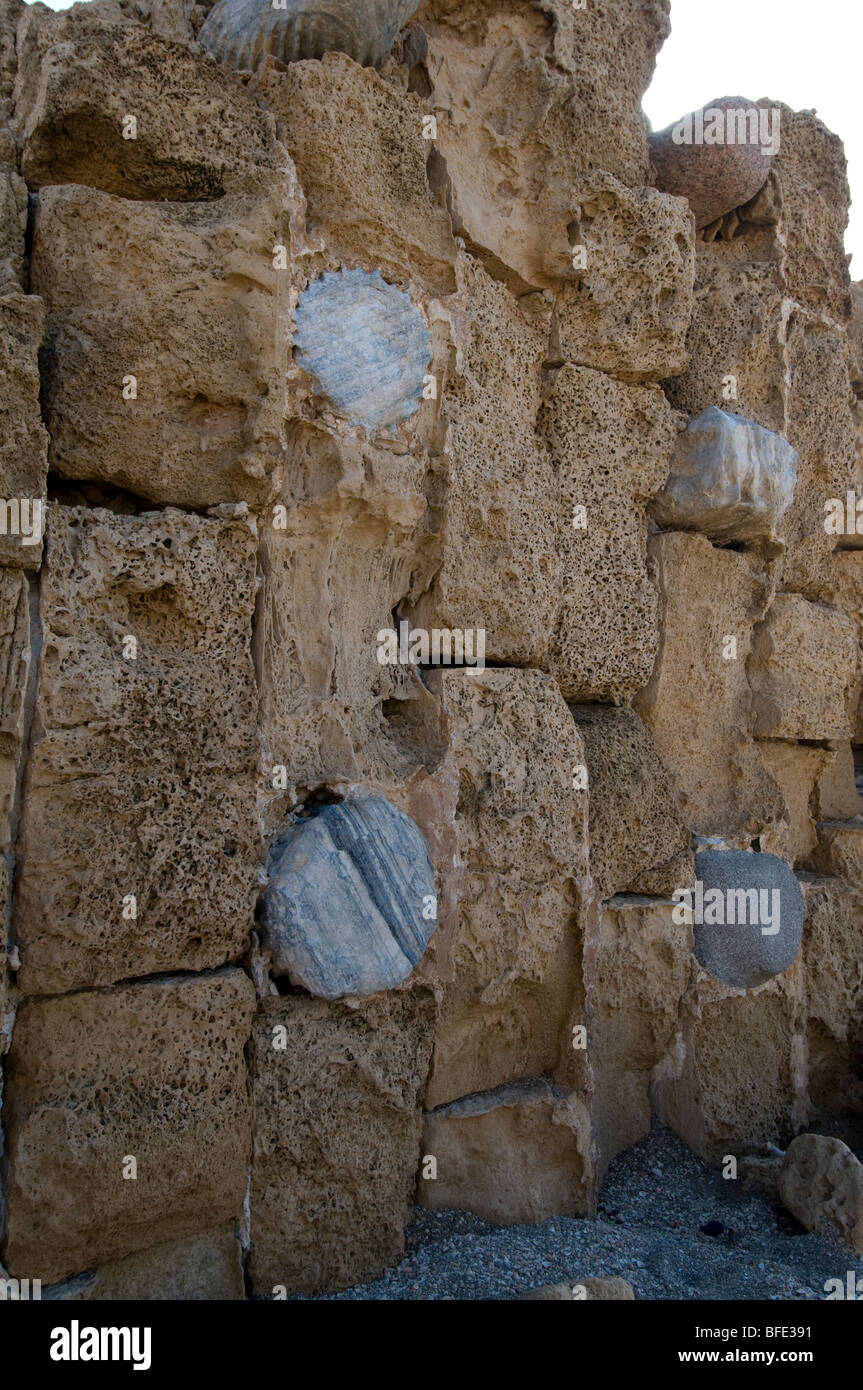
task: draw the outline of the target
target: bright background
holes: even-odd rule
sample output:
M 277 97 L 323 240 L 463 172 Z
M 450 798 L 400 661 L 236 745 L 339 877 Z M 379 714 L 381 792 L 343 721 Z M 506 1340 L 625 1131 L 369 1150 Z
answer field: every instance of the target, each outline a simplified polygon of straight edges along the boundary
M 672 33 L 659 54 L 654 80 L 644 99 L 644 109 L 654 129 L 662 129 L 685 114 L 723 95 L 742 95 L 753 101 L 765 96 L 798 110 L 814 109 L 823 123 L 844 139 L 853 203 L 845 248 L 855 256 L 850 268 L 853 279 L 863 278 L 863 122 L 860 105 L 863 88 L 863 0 L 671 0 Z
M 845 142 L 852 196 L 856 195 L 845 245 L 854 255 L 850 272 L 854 278 L 863 278 L 863 126 L 859 94 L 863 85 L 863 0 L 671 0 L 672 34 L 660 53 L 654 80 L 644 100 L 644 108 L 654 129 L 660 129 L 718 96 L 739 94 L 753 100 L 766 96 L 798 110 L 813 108 L 828 127 L 840 135 Z M 45 0 L 53 10 L 69 9 L 68 0 Z

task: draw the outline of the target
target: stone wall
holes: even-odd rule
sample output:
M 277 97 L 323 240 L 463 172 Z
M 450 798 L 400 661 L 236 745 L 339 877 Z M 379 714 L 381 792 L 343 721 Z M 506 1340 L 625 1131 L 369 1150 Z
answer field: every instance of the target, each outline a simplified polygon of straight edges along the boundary
M 861 717 L 863 398 L 863 288 L 851 285 L 841 240 L 849 202 L 841 143 L 812 115 L 781 108 L 782 144 L 755 180 L 729 147 L 702 148 L 695 172 L 649 135 L 640 102 L 670 23 L 664 0 L 450 0 L 358 5 L 347 51 L 316 51 L 313 28 L 260 33 L 236 70 L 222 12 L 187 0 L 98 0 L 62 13 L 0 0 L 0 449 L 6 522 L 0 545 L 3 638 L 0 995 L 3 1267 L 66 1298 L 242 1299 L 348 1287 L 399 1261 L 412 1206 L 465 1208 L 500 1223 L 592 1215 L 608 1163 L 661 1118 L 710 1163 L 755 1154 L 814 1125 L 847 1139 L 863 1135 L 863 806 L 854 783 Z M 782 882 L 777 932 L 699 922 L 696 891 L 711 874 L 736 891 Z M 705 181 L 723 208 L 706 226 L 697 214 Z

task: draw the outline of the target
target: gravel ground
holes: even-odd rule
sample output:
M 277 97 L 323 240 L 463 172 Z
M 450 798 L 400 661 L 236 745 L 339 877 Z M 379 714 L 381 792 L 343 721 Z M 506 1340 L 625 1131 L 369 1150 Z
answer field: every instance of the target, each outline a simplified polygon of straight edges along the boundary
M 727 1181 L 706 1166 L 666 1129 L 658 1125 L 649 1137 L 617 1157 L 605 1178 L 597 1221 L 556 1218 L 535 1226 L 497 1227 L 463 1211 L 418 1212 L 408 1234 L 405 1260 L 374 1282 L 327 1298 L 338 1300 L 509 1300 L 539 1285 L 593 1276 L 619 1275 L 631 1282 L 639 1300 L 823 1300 L 826 1279 L 845 1279 L 848 1269 L 863 1277 L 863 1261 L 825 1238 L 806 1233 L 788 1213 L 759 1195 L 742 1193 L 740 1183 Z M 711 1237 L 698 1229 L 710 1222 L 720 1223 L 722 1232 Z

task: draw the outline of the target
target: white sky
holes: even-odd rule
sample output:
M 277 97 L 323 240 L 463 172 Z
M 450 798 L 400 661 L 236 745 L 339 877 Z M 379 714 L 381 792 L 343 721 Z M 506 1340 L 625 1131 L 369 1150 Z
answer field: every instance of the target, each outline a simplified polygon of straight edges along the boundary
M 689 111 L 725 94 L 779 100 L 796 110 L 815 109 L 820 119 L 845 141 L 853 203 L 845 247 L 855 255 L 851 267 L 852 278 L 863 279 L 863 119 L 860 102 L 863 85 L 863 0 L 671 0 L 672 33 L 659 54 L 654 80 L 644 99 L 644 109 L 654 129 L 663 128 Z
M 722 95 L 743 95 L 753 100 L 767 96 L 797 109 L 815 109 L 826 125 L 845 140 L 852 194 L 856 196 L 846 241 L 847 251 L 855 253 L 850 272 L 854 278 L 863 278 L 863 124 L 859 96 L 863 80 L 863 0 L 671 0 L 672 34 L 660 53 L 654 80 L 643 102 L 654 129 L 660 129 L 687 113 Z M 45 0 L 55 10 L 69 8 L 68 0 Z

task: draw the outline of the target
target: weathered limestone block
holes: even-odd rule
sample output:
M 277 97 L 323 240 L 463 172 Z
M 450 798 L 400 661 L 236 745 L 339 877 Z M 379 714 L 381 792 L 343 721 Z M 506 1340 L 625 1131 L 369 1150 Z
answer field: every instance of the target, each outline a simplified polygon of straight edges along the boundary
M 170 510 L 135 517 L 53 504 L 49 516 L 50 555 L 41 578 L 41 618 L 44 634 L 36 720 L 38 735 L 29 764 L 19 860 L 16 929 L 22 956 L 21 984 L 27 993 L 52 993 L 166 970 L 211 968 L 243 954 L 253 922 L 259 855 L 255 801 L 257 782 L 256 688 L 249 646 L 255 586 L 255 537 L 245 517 L 203 518 Z
M 820 1025 L 823 1034 L 840 1043 L 853 1042 L 861 1027 L 860 1004 L 863 993 L 863 959 L 860 948 L 863 937 L 863 905 L 861 901 L 859 880 L 844 881 L 837 877 L 803 873 L 801 877 L 806 903 L 803 958 L 807 1010 L 811 1027 L 813 1021 Z M 863 1093 L 852 1049 L 847 1057 L 847 1079 L 856 1091 Z
M 666 1064 L 656 1073 L 651 1094 L 658 1114 L 704 1161 L 720 1165 L 725 1155 L 752 1151 L 764 1143 L 783 1145 L 806 1119 L 805 1097 L 800 1094 L 800 1013 L 779 982 L 772 982 L 759 991 L 717 998 L 714 992 L 684 1017 L 682 1031 Z
M 798 478 L 794 501 L 785 516 L 783 533 L 789 548 L 783 567 L 782 583 L 785 590 L 795 590 L 812 599 L 829 600 L 830 577 L 836 546 L 848 544 L 848 539 L 827 532 L 829 499 L 845 500 L 847 491 L 858 486 L 859 445 L 855 420 L 855 397 L 850 383 L 846 335 L 797 310 L 788 322 L 788 425 L 784 433 L 799 455 Z
M 420 1181 L 418 1195 L 421 1206 L 433 1209 L 457 1208 L 471 1211 L 496 1224 L 536 1223 L 555 1215 L 583 1216 L 588 1212 L 591 1175 L 589 1110 L 580 1098 L 556 1089 L 545 1079 L 520 1082 L 443 1106 L 427 1114 L 422 1143 L 423 1155 L 436 1158 L 436 1179 Z
M 784 810 L 780 818 L 761 837 L 761 849 L 794 865 L 804 862 L 817 842 L 816 823 L 819 814 L 817 789 L 819 780 L 832 756 L 826 749 L 780 741 L 770 742 L 759 743 L 759 750 L 768 773 L 778 787 L 784 802 Z
M 208 14 L 199 34 L 199 42 L 221 62 L 241 70 L 254 70 L 269 54 L 285 64 L 308 59 L 320 59 L 333 49 L 348 54 L 359 64 L 376 65 L 387 56 L 398 32 L 418 7 L 420 0 L 286 0 L 282 8 L 275 8 L 269 0 L 218 0 Z
M 458 780 L 459 798 L 455 819 L 457 861 L 462 873 L 457 935 L 439 969 L 446 980 L 427 1098 L 429 1108 L 527 1076 L 552 1073 L 568 1040 L 561 1035 L 580 994 L 582 920 L 590 888 L 587 865 L 587 793 L 573 789 L 574 770 L 585 763 L 582 740 L 553 679 L 537 671 L 436 672 L 428 681 L 440 698 L 449 729 L 449 757 Z
M 603 906 L 597 946 L 589 1039 L 589 1048 L 596 1088 L 592 1108 L 600 1179 L 612 1158 L 650 1132 L 649 1086 L 652 1069 L 661 1061 L 675 1033 L 681 997 L 690 978 L 692 927 L 674 922 L 672 901 L 633 896 L 616 896 Z
M 409 614 L 416 627 L 486 631 L 486 662 L 546 668 L 562 586 L 559 537 L 569 523 L 569 514 L 563 515 L 553 463 L 534 432 L 541 401 L 542 367 L 547 358 L 550 309 L 541 301 L 519 301 L 467 256 L 460 264 L 459 320 L 466 339 L 459 344 L 457 372 L 448 372 L 440 387 L 442 413 L 448 424 L 444 473 L 436 482 L 436 513 L 429 523 L 439 535 L 440 561 L 433 583 Z
M 638 4 L 625 0 L 593 0 L 588 12 L 576 12 L 566 0 L 552 0 L 540 11 L 528 0 L 518 0 L 504 8 L 483 0 L 427 0 L 416 17 L 427 35 L 428 103 L 438 119 L 435 144 L 456 230 L 468 247 L 513 288 L 555 287 L 572 266 L 568 230 L 578 174 L 590 168 L 605 170 L 626 185 L 649 183 L 649 163 L 641 97 L 650 81 L 656 53 L 669 30 L 667 5 L 661 0 Z
M 31 188 L 63 183 L 85 185 L 130 199 L 217 200 L 256 167 L 269 170 L 273 180 L 284 163 L 284 151 L 276 142 L 272 118 L 259 108 L 239 82 L 183 45 L 157 35 L 138 23 L 112 24 L 88 9 L 57 15 L 29 6 L 19 27 L 15 118 L 23 141 L 22 172 Z M 135 117 L 134 138 L 130 138 L 129 116 Z
M 37 297 L 14 292 L 0 296 L 0 497 L 0 564 L 36 569 L 41 562 L 45 511 L 48 438 L 40 415 L 38 353 L 43 329 L 43 304 Z
M 261 566 L 265 575 L 255 625 L 256 658 L 260 669 L 262 734 L 269 764 L 287 769 L 285 796 L 268 819 L 268 828 L 276 831 L 292 807 L 321 785 L 370 781 L 387 790 L 408 780 L 418 768 L 430 766 L 440 757 L 439 709 L 412 667 L 379 663 L 379 633 L 393 627 L 393 615 L 421 573 L 417 529 L 428 508 L 422 490 L 423 462 L 361 441 L 341 441 L 319 427 L 302 425 L 292 431 L 284 489 L 277 504 L 285 509 L 285 526 L 280 530 L 263 514 Z
M 5 1262 L 13 1275 L 50 1283 L 165 1240 L 177 1240 L 236 1218 L 244 1198 L 250 1142 L 250 1119 L 243 1051 L 250 1032 L 254 999 L 252 982 L 239 970 L 226 970 L 209 976 L 164 978 L 100 991 L 75 992 L 55 999 L 26 1000 L 19 1009 L 9 1061 L 4 1120 L 9 1160 Z
M 650 732 L 632 710 L 594 705 L 574 705 L 570 708 L 583 740 L 589 784 L 589 821 L 590 869 L 599 897 L 606 899 L 617 893 L 641 891 L 638 883 L 653 869 L 668 874 L 667 894 L 691 881 L 693 865 L 688 833 L 675 812 L 673 789 Z M 681 883 L 678 878 L 688 860 L 690 874 Z
M 664 482 L 676 434 L 675 417 L 660 389 L 624 385 L 602 373 L 568 365 L 556 373 L 545 397 L 539 426 L 554 461 L 560 496 L 554 530 L 561 559 L 559 605 L 551 668 L 568 700 L 621 704 L 631 698 L 649 679 L 659 642 L 657 593 L 648 576 L 645 507 Z
M 298 996 L 266 1000 L 256 1020 L 253 1038 L 253 1083 L 255 1134 L 251 1187 L 251 1250 L 249 1267 L 255 1294 L 271 1294 L 279 1284 L 291 1292 L 343 1288 L 372 1278 L 401 1258 L 420 1153 L 421 1117 L 419 1108 L 425 1083 L 434 1026 L 434 999 L 427 989 L 417 989 L 369 999 L 356 1008 Z
M 775 109 L 765 102 L 756 103 L 742 96 L 725 96 L 709 102 L 706 106 L 650 137 L 650 153 L 658 188 L 669 194 L 688 199 L 699 229 L 749 202 L 762 188 L 770 173 L 772 160 L 781 143 L 781 120 L 777 121 Z
M 356 269 L 325 274 L 310 284 L 300 297 L 296 309 L 295 362 L 315 379 L 316 385 L 335 412 L 350 423 L 362 425 L 371 432 L 390 429 L 416 414 L 422 399 L 425 378 L 432 354 L 429 330 L 407 294 L 384 282 L 380 274 Z
M 692 422 L 677 441 L 667 483 L 651 503 L 650 512 L 662 527 L 700 531 L 719 544 L 775 538 L 784 514 L 794 498 L 798 457 L 794 449 L 779 435 L 741 417 L 711 406 Z
M 0 292 L 4 295 L 19 289 L 22 283 L 27 213 L 27 187 L 17 172 L 14 162 L 15 151 L 11 133 L 0 128 Z
M 751 697 L 745 669 L 755 623 L 763 617 L 771 588 L 756 556 L 714 548 L 704 536 L 677 532 L 654 536 L 649 546 L 665 611 L 662 638 L 653 674 L 645 690 L 636 697 L 635 708 L 651 730 L 661 758 L 672 777 L 681 814 L 690 831 L 704 835 L 755 835 L 783 811 L 777 787 L 767 773 L 751 735 Z
M 551 358 L 601 370 L 624 380 L 641 381 L 675 375 L 686 367 L 686 338 L 692 312 L 695 251 L 691 214 L 685 203 L 646 187 L 629 189 L 608 173 L 594 172 L 582 176 L 575 185 L 569 234 L 574 256 L 567 279 L 555 301 Z
M 817 841 L 809 855 L 806 866 L 820 873 L 838 876 L 851 885 L 863 886 L 863 817 L 845 821 L 820 821 L 817 826 Z
M 752 989 L 786 970 L 796 958 L 801 948 L 805 908 L 802 891 L 789 865 L 771 854 L 710 850 L 695 855 L 697 897 L 685 900 L 694 906 L 694 953 L 699 964 L 721 983 L 735 988 Z
M 752 229 L 730 241 L 696 244 L 696 273 L 693 300 L 693 312 L 686 344 L 688 361 L 686 370 L 663 384 L 672 404 L 693 419 L 715 404 L 782 435 L 786 427 L 787 368 L 784 349 L 787 324 L 793 305 L 787 300 L 781 269 L 781 249 L 775 225 Z
M 263 903 L 264 943 L 271 949 L 274 975 L 288 977 L 293 984 L 326 999 L 372 994 L 395 987 L 409 976 L 424 953 L 436 923 L 435 877 L 426 840 L 411 819 L 382 797 L 363 797 L 317 807 L 290 826 L 270 850 L 269 881 Z
M 423 136 L 423 109 L 415 97 L 386 82 L 372 69 L 360 67 L 342 54 L 330 53 L 320 62 L 302 62 L 279 72 L 268 66 L 257 81 L 256 90 L 278 118 L 280 133 L 293 159 L 306 201 L 309 236 L 323 237 L 329 256 L 337 262 L 379 268 L 387 279 L 406 285 L 415 280 L 433 294 L 449 294 L 456 288 L 454 268 L 456 247 L 447 210 L 432 195 L 426 170 L 432 146 Z
M 863 1254 L 863 1165 L 841 1140 L 812 1133 L 798 1136 L 789 1146 L 778 1181 L 779 1193 L 784 1204 L 807 1230 L 836 1234 L 847 1248 L 857 1254 Z
M 829 741 L 825 749 L 826 766 L 818 781 L 816 789 L 816 821 L 843 820 L 863 814 L 863 800 L 856 786 L 854 749 L 849 739 Z M 859 736 L 855 731 L 855 740 Z
M 167 1241 L 106 1264 L 82 1277 L 42 1290 L 43 1301 L 241 1301 L 245 1298 L 241 1248 L 232 1227 L 224 1227 L 182 1239 Z
M 284 457 L 283 429 L 289 344 L 286 274 L 273 267 L 273 245 L 283 241 L 282 220 L 290 197 L 287 173 L 258 174 L 256 187 L 209 204 L 144 203 L 74 186 L 44 189 L 40 195 L 34 243 L 32 283 L 46 301 L 43 395 L 51 441 L 50 464 L 61 476 L 112 484 L 159 503 L 201 508 L 227 501 L 259 502 L 268 498 Z
M 536 1288 L 521 1296 L 520 1301 L 634 1301 L 635 1295 L 631 1284 L 619 1277 L 580 1279 L 574 1276 L 571 1280 L 553 1285 L 547 1285 Z
M 846 321 L 850 312 L 850 279 L 843 240 L 850 199 L 843 143 L 839 136 L 829 131 L 813 111 L 795 112 L 775 102 L 781 113 L 781 146 L 774 163 L 774 171 L 781 187 L 783 202 L 784 272 L 790 297 L 816 315 L 824 313 L 840 323 Z
M 14 848 L 14 808 L 28 723 L 28 685 L 33 658 L 29 584 L 27 578 L 20 570 L 2 569 L 0 573 L 0 660 L 3 678 L 0 688 L 0 852 L 5 853 Z
M 859 685 L 859 661 L 856 629 L 852 620 L 840 611 L 810 602 L 798 594 L 778 594 L 755 633 L 748 668 L 755 713 L 755 732 L 758 737 L 796 739 L 840 739 L 853 731 Z

